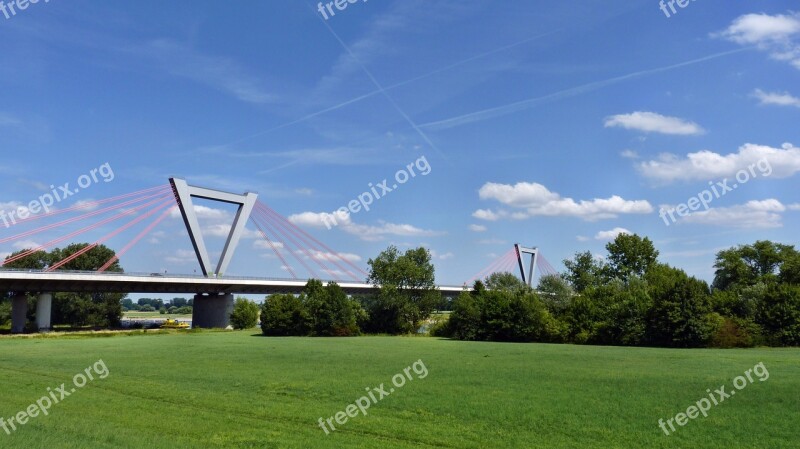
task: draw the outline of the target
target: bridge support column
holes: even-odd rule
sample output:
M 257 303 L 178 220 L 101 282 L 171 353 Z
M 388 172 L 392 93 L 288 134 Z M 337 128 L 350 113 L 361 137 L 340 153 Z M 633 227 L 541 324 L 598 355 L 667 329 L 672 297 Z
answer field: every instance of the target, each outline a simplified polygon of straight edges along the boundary
M 52 297 L 52 293 L 41 293 L 38 298 L 36 312 L 37 327 L 39 332 L 46 332 L 51 330 L 51 321 Z
M 12 321 L 11 332 L 17 334 L 24 333 L 26 328 L 28 306 L 26 293 L 15 293 L 12 298 Z
M 233 311 L 234 303 L 234 298 L 233 294 L 208 295 L 199 294 L 194 296 L 193 306 L 192 323 L 192 328 L 226 328 L 230 323 L 230 316 Z

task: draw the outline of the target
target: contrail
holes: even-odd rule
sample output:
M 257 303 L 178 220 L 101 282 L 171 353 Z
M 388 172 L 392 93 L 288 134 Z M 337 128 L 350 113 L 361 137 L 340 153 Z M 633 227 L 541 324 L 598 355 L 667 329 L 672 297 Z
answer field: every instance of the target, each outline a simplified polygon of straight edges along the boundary
M 590 83 L 557 92 L 540 97 L 520 101 L 506 105 L 483 110 L 450 118 L 423 124 L 419 127 L 437 130 L 446 129 L 505 115 L 532 107 L 550 101 L 573 96 L 592 91 L 627 80 L 638 78 L 679 68 L 741 52 L 751 48 L 741 48 L 704 57 L 664 67 L 640 71 L 609 79 Z
M 390 85 L 384 88 L 373 91 L 335 105 L 307 115 L 292 121 L 276 126 L 272 128 L 249 135 L 225 144 L 215 146 L 213 149 L 220 149 L 246 141 L 281 129 L 301 123 L 323 114 L 337 110 L 360 101 L 391 90 L 422 80 L 457 67 L 519 46 L 550 35 L 558 32 L 561 30 L 556 30 L 524 39 L 520 41 L 459 61 L 422 75 Z

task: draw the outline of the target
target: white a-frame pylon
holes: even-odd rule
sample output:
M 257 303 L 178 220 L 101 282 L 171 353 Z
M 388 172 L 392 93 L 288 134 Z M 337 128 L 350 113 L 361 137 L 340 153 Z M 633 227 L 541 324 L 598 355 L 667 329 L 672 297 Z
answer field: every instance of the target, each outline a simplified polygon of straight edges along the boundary
M 169 178 L 180 210 L 204 276 L 208 277 L 212 275 L 218 277 L 223 275 L 229 264 L 245 228 L 258 196 L 256 193 L 248 192 L 242 195 L 188 185 L 184 179 L 176 178 Z M 192 198 L 199 198 L 237 205 L 238 207 L 231 229 L 216 268 L 213 272 L 208 272 L 211 267 L 210 258 L 205 244 L 193 204 Z
M 515 244 L 515 249 L 517 258 L 519 265 L 521 277 L 524 283 L 532 287 L 533 280 L 539 251 L 538 248 L 530 248 L 524 247 L 519 244 Z M 531 254 L 531 259 L 527 276 L 524 267 L 524 259 L 523 254 Z

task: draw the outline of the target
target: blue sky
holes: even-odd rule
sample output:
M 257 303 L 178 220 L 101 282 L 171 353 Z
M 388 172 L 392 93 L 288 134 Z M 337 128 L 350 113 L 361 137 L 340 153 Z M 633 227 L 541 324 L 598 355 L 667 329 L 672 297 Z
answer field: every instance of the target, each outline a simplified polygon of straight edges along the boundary
M 556 268 L 576 251 L 590 250 L 603 256 L 605 243 L 620 231 L 649 236 L 661 252 L 661 259 L 703 279 L 712 280 L 714 255 L 720 249 L 765 239 L 796 245 L 800 208 L 796 182 L 800 166 L 800 16 L 793 1 L 691 2 L 668 17 L 655 0 L 469 1 L 375 0 L 351 4 L 326 20 L 313 3 L 301 1 L 53 2 L 33 4 L 6 19 L 0 12 L 0 155 L 0 209 L 12 210 L 106 163 L 114 170 L 113 182 L 99 182 L 56 206 L 102 199 L 167 183 L 168 176 L 185 177 L 189 183 L 237 192 L 257 191 L 262 201 L 360 266 L 391 243 L 403 248 L 425 245 L 433 251 L 440 283 L 462 284 L 517 242 L 538 247 Z M 121 259 L 126 271 L 191 273 L 199 267 L 177 214 L 167 219 Z M 322 219 L 376 185 L 423 157 L 431 172 L 414 178 L 328 230 Z M 228 274 L 288 277 L 279 260 L 250 227 Z M 696 212 L 667 225 L 658 212 L 685 202 L 750 167 L 748 180 Z M 212 210 L 209 203 L 201 210 L 212 248 L 220 247 L 231 210 Z M 64 233 L 55 230 L 0 245 L 0 254 L 44 242 Z M 117 250 L 131 240 L 139 226 L 107 242 Z M 0 227 L 3 238 L 36 227 Z M 76 240 L 91 241 L 116 227 L 110 226 Z M 308 275 L 294 262 L 299 277 Z

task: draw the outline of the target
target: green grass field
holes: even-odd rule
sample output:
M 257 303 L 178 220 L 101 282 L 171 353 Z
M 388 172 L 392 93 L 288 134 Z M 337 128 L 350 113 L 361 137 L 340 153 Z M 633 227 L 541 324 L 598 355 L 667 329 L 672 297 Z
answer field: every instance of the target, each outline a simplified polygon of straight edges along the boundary
M 198 332 L 92 338 L 1 338 L 0 346 L 0 416 L 8 419 L 63 383 L 71 387 L 72 377 L 102 358 L 111 373 L 106 379 L 96 379 L 8 436 L 0 429 L 0 448 L 376 448 L 772 448 L 796 448 L 800 443 L 800 351 L 795 349 L 718 350 L 676 350 L 528 344 L 470 343 L 419 337 L 366 337 L 342 339 L 264 338 L 253 332 Z M 706 390 L 732 385 L 732 379 L 762 361 L 771 374 L 767 381 L 754 383 L 668 437 L 659 429 L 657 420 L 674 416 L 707 395 Z M 392 377 L 421 358 L 429 376 L 411 381 L 338 429 L 328 436 L 317 426 L 318 417 L 330 417 L 382 382 L 389 389 Z

